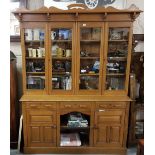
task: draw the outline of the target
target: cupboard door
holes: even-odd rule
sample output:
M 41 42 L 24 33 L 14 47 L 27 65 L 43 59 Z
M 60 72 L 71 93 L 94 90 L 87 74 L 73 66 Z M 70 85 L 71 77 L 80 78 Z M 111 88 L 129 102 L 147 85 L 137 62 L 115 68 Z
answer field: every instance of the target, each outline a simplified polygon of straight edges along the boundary
M 22 29 L 21 34 L 22 39 L 21 40 L 23 46 L 22 47 L 23 67 L 23 76 L 24 74 L 23 82 L 24 92 L 29 93 L 47 93 L 47 87 L 48 83 L 47 78 L 48 74 L 47 73 L 48 69 L 47 66 L 47 38 L 47 27 L 46 23 L 37 23 L 31 22 L 26 24 L 22 23 L 21 25 Z
M 106 30 L 107 32 L 105 36 L 106 41 L 105 42 L 105 59 L 106 57 L 104 73 L 105 73 L 104 85 L 105 93 L 123 93 L 123 92 L 127 94 L 128 88 L 129 75 L 130 65 L 131 53 L 132 41 L 131 24 L 129 23 L 125 23 L 111 22 L 106 24 Z
M 123 135 L 124 119 L 124 110 L 112 109 L 114 110 L 106 109 L 100 109 L 95 112 L 95 119 L 94 136 L 94 145 L 97 146 L 122 146 L 123 139 Z
M 54 127 L 49 124 L 44 126 L 37 124 L 31 124 L 28 128 L 29 132 L 28 141 L 28 146 L 33 147 L 41 147 L 56 146 L 56 129 L 54 129 Z
M 28 146 L 33 147 L 41 147 L 56 146 L 56 113 L 55 111 L 51 111 L 38 109 L 39 110 L 27 110 L 27 117 L 28 141 Z
M 77 83 L 78 93 L 81 94 L 97 94 L 101 93 L 101 76 L 102 60 L 101 58 L 103 53 L 101 52 L 103 47 L 103 38 L 104 40 L 102 33 L 103 35 L 103 24 L 101 23 L 86 22 L 82 22 L 78 24 L 78 47 L 77 56 L 78 60 L 77 69 Z
M 74 77 L 74 73 L 75 53 L 76 45 L 74 39 L 76 38 L 75 35 L 75 23 L 71 22 L 66 22 L 68 23 L 62 22 L 55 22 L 50 24 L 49 30 L 50 38 L 49 36 L 50 48 L 49 56 L 50 58 L 50 83 L 50 89 L 52 94 L 58 93 L 65 94 L 72 94 L 74 89 L 74 81 L 75 81 Z

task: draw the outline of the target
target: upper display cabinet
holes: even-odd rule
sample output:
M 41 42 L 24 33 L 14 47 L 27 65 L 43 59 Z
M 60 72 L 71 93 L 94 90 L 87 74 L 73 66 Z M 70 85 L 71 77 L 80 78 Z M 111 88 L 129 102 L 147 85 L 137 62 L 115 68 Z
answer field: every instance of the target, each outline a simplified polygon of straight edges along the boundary
M 20 20 L 21 35 L 22 57 L 23 63 L 23 88 L 24 94 L 40 94 L 73 95 L 108 95 L 115 95 L 113 94 L 127 95 L 129 79 L 132 44 L 132 24 L 135 18 L 139 15 L 141 11 L 137 9 L 123 10 L 118 10 L 112 7 L 104 8 L 98 8 L 91 11 L 82 5 L 77 5 L 84 8 L 76 8 L 76 10 L 74 5 L 70 5 L 68 10 L 61 10 L 53 7 L 49 8 L 44 7 L 37 10 L 31 11 L 24 9 L 20 9 L 14 12 L 15 16 Z

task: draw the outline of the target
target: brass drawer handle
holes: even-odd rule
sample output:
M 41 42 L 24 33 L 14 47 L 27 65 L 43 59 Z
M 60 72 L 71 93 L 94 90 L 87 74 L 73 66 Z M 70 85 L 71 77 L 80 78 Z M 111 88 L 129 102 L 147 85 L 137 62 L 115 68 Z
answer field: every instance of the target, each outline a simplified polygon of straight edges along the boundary
M 105 112 L 105 110 L 103 109 L 99 109 L 98 112 Z

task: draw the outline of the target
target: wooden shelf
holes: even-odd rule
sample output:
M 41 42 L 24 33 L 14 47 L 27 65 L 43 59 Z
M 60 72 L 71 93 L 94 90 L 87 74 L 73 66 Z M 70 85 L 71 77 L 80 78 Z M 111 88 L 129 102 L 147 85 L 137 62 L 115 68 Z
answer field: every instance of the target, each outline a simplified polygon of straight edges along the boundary
M 100 57 L 80 57 L 80 59 L 91 59 L 89 60 L 94 59 L 100 59 Z
M 92 42 L 96 42 L 96 43 L 101 41 L 99 40 L 80 40 L 80 42 L 89 42 L 87 43 Z
M 125 74 L 123 73 L 108 73 L 105 75 L 110 76 L 125 76 Z
M 27 60 L 45 60 L 45 57 L 26 57 Z
M 88 73 L 84 74 L 80 74 L 80 76 L 99 76 L 99 74 L 97 73 Z
M 89 130 L 90 129 L 89 125 L 88 127 L 69 127 L 64 125 L 59 127 L 62 129 L 67 130 Z
M 110 42 L 128 42 L 128 40 L 107 40 Z
M 29 77 L 36 78 L 40 78 L 45 80 L 45 75 L 29 75 Z
M 66 148 L 76 148 L 74 149 L 79 148 L 84 148 L 82 149 L 89 147 L 89 144 L 84 144 L 83 146 L 83 144 L 80 146 L 61 146 L 59 147 Z
M 52 42 L 72 42 L 72 40 L 52 40 Z
M 26 74 L 30 74 L 35 75 L 45 74 L 45 72 L 26 72 Z
M 73 58 L 71 57 L 52 57 L 52 59 L 56 59 L 57 61 L 57 59 L 62 60 L 71 60 Z
M 121 61 L 127 61 L 127 57 L 108 57 L 108 60 Z
M 53 75 L 71 75 L 71 72 L 52 72 Z
M 44 40 L 25 40 L 25 43 L 31 43 L 32 42 L 37 43 L 44 42 Z

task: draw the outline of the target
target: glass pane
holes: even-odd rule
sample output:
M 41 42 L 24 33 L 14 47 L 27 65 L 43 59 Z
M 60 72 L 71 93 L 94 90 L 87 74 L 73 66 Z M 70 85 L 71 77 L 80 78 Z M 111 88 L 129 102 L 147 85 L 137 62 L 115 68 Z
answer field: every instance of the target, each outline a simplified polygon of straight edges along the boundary
M 80 78 L 79 89 L 90 89 L 90 90 L 99 88 L 99 79 L 100 61 L 100 46 L 101 32 L 101 28 L 81 28 L 80 37 L 81 38 L 80 43 Z
M 45 33 L 44 29 L 25 29 L 24 35 L 25 39 L 25 47 L 26 51 L 25 55 L 26 63 L 26 78 L 27 76 L 26 85 L 27 89 L 45 89 L 45 48 L 44 41 Z
M 51 29 L 51 33 L 52 47 L 51 51 L 52 61 L 52 89 L 67 90 L 71 90 L 72 88 L 72 30 L 70 29 L 61 28 L 57 29 Z
M 125 77 L 123 77 L 119 76 L 121 77 L 114 75 L 114 77 L 112 76 L 113 77 L 108 76 L 110 77 L 107 76 L 106 81 L 106 89 L 111 90 L 119 90 L 124 89 L 125 83 Z
M 81 76 L 80 79 L 80 89 L 85 89 L 89 90 L 98 89 L 99 87 L 98 83 L 99 85 L 99 77 L 97 76 Z
M 128 49 L 128 41 L 129 29 L 127 28 L 110 28 L 109 31 L 108 50 L 107 58 L 106 73 L 106 89 L 109 90 L 120 90 L 125 89 L 126 70 L 127 63 Z

